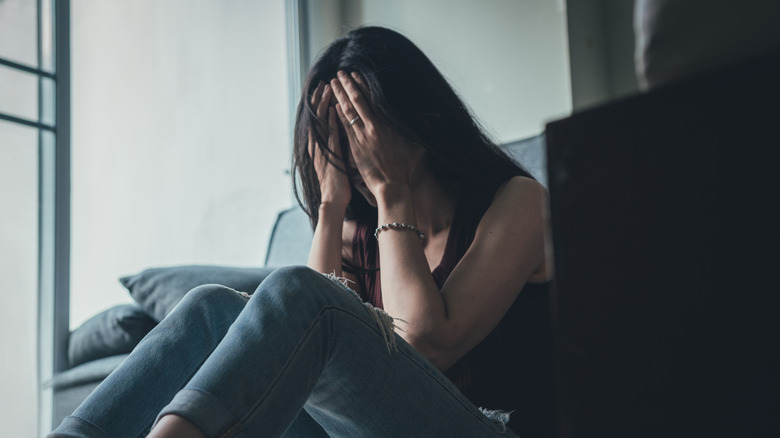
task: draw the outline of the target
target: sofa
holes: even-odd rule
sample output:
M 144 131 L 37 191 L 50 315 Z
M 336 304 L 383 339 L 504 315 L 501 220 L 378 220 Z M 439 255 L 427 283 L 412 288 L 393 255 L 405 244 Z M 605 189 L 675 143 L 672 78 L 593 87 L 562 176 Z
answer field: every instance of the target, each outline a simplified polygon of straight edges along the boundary
M 64 417 L 71 414 L 78 406 L 129 354 L 145 335 L 165 317 L 189 290 L 203 284 L 220 284 L 251 294 L 269 273 L 277 267 L 306 264 L 312 236 L 312 231 L 308 218 L 299 207 L 295 206 L 279 213 L 272 231 L 263 267 L 249 268 L 198 265 L 155 267 L 119 279 L 134 299 L 134 303 L 117 305 L 97 314 L 70 333 L 67 348 L 70 368 L 56 375 L 44 385 L 51 390 L 53 400 L 52 427 L 56 427 Z M 546 163 L 544 134 L 502 145 L 502 149 L 511 157 L 522 164 L 535 178 L 546 185 Z

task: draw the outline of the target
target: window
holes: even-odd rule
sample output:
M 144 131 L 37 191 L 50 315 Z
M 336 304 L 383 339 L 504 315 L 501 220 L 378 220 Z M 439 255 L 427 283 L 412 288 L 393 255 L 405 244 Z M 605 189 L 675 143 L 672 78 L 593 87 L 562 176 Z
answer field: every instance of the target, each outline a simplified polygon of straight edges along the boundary
M 0 309 L 0 385 L 3 389 L 0 410 L 5 434 L 9 436 L 36 436 L 46 431 L 46 410 L 42 383 L 57 369 L 64 367 L 65 351 L 53 349 L 55 336 L 67 336 L 67 330 L 54 330 L 67 326 L 66 304 L 68 295 L 67 258 L 68 251 L 69 179 L 69 48 L 69 1 L 41 0 L 0 0 L 0 157 L 0 203 L 4 212 L 0 217 L 0 276 L 4 281 L 3 304 Z

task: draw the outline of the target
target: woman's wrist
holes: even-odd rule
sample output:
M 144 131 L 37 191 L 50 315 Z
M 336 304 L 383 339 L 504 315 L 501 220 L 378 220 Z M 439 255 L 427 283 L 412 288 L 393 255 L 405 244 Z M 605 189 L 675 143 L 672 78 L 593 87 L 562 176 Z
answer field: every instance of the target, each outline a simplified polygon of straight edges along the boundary
M 345 220 L 347 204 L 337 203 L 326 203 L 324 202 L 320 204 L 318 214 L 318 227 L 327 224 L 336 224 L 340 225 Z
M 333 201 L 322 201 L 318 208 L 320 216 L 327 215 L 329 216 L 334 215 L 339 215 L 343 218 L 346 212 L 348 202 Z
M 392 206 L 399 203 L 406 203 L 412 201 L 411 189 L 408 184 L 385 183 L 385 184 L 380 185 L 372 192 L 377 200 L 377 203 L 387 206 Z

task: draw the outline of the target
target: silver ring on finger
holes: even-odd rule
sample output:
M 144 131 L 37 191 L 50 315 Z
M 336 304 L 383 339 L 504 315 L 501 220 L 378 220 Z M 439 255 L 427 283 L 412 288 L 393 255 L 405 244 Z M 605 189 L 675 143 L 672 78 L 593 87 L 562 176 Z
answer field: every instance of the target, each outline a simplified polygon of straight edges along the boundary
M 349 125 L 350 127 L 354 125 L 360 118 L 360 116 L 356 116 L 356 117 L 349 121 Z

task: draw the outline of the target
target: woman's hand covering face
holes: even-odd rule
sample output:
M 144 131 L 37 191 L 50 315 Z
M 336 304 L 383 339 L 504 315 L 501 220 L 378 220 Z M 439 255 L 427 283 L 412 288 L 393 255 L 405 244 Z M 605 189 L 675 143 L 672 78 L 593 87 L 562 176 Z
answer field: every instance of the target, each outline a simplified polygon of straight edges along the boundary
M 347 174 L 335 167 L 334 163 L 346 170 L 341 152 L 336 111 L 331 105 L 333 94 L 332 88 L 327 84 L 321 82 L 312 94 L 311 103 L 315 109 L 318 121 L 323 124 L 328 123 L 327 149 L 332 152 L 328 158 L 321 150 L 312 132 L 308 132 L 308 149 L 313 161 L 320 187 L 321 195 L 321 204 L 333 204 L 346 208 L 351 198 L 351 190 Z
M 331 88 L 337 101 L 336 108 L 340 120 L 347 134 L 352 158 L 368 189 L 376 196 L 381 193 L 383 186 L 410 185 L 411 174 L 422 155 L 423 149 L 410 144 L 376 116 L 365 97 L 367 87 L 362 77 L 356 72 L 349 74 L 339 70 L 337 77 L 330 82 Z

